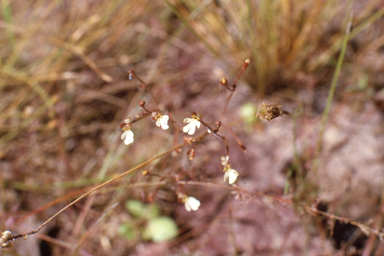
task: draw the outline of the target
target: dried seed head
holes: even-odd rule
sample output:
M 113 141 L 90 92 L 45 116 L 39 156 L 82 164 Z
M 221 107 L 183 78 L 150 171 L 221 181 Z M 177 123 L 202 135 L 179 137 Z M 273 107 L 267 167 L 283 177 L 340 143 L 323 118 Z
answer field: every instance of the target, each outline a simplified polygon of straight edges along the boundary
M 259 107 L 257 112 L 256 117 L 260 119 L 270 121 L 274 119 L 283 115 L 282 106 L 280 106 L 276 104 L 270 104 L 263 102 Z

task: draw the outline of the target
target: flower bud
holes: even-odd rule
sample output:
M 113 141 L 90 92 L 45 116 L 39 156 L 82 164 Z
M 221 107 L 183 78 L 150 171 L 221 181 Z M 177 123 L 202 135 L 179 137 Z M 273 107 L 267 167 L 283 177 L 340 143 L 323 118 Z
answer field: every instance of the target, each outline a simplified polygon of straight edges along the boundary
M 189 160 L 193 160 L 195 156 L 195 149 L 193 148 L 189 150 L 188 149 L 187 154 L 189 158 Z
M 144 101 L 140 101 L 139 104 L 139 106 L 143 108 L 144 107 L 146 102 Z
M 250 58 L 247 58 L 244 63 L 243 68 L 245 69 L 249 66 L 250 60 Z
M 183 139 L 185 145 L 190 145 L 195 141 L 193 137 L 190 137 L 184 136 Z
M 227 79 L 225 78 L 221 78 L 220 81 L 219 80 L 221 86 L 226 87 L 227 87 Z

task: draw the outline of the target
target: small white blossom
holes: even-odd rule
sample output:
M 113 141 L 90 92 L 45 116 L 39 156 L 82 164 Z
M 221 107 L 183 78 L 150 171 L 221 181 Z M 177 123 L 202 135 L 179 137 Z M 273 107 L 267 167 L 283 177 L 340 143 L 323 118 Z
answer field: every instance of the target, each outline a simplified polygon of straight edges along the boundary
M 161 126 L 162 129 L 165 130 L 169 128 L 168 122 L 169 118 L 169 116 L 167 115 L 161 115 L 161 117 L 156 120 L 156 124 L 159 128 Z
M 184 199 L 184 204 L 185 208 L 189 213 L 192 209 L 192 211 L 197 211 L 199 209 L 200 205 L 201 204 L 199 200 L 194 197 L 189 196 Z
M 196 127 L 199 128 L 201 124 L 202 123 L 198 120 L 194 118 L 185 118 L 183 122 L 185 123 L 189 123 L 184 127 L 183 126 L 183 131 L 184 133 L 188 133 L 189 135 L 193 135 L 195 133 Z
M 134 140 L 134 133 L 130 130 L 125 130 L 121 136 L 121 138 L 124 142 L 124 144 L 128 145 L 132 143 Z
M 233 184 L 237 179 L 237 178 L 239 175 L 239 174 L 236 170 L 232 169 L 229 169 L 225 172 L 224 177 L 224 181 L 225 181 L 229 180 L 228 181 L 229 184 Z

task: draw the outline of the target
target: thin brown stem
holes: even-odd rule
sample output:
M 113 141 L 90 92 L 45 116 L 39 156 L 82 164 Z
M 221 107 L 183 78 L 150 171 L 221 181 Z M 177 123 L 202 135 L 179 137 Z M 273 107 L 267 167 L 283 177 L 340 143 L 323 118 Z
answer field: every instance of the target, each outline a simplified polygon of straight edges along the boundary
M 211 134 L 223 140 L 224 142 L 225 143 L 227 156 L 229 156 L 229 145 L 225 137 L 220 135 L 217 133 L 219 129 L 219 127 L 215 128 L 217 129 L 212 129 L 211 127 L 201 120 L 199 121 L 212 132 L 211 133 Z M 221 121 L 220 124 L 221 126 Z
M 222 123 L 221 124 L 233 137 L 237 143 L 241 150 L 243 150 L 246 154 L 246 151 L 247 153 L 246 148 L 235 133 L 233 131 L 230 127 L 227 126 Z
M 152 115 L 151 114 L 151 113 L 143 113 L 142 116 L 138 117 L 130 122 L 133 123 L 140 121 L 139 120 L 146 118 L 145 117 Z
M 234 90 L 232 91 L 231 92 L 226 101 L 226 103 L 224 107 L 223 111 L 220 117 L 220 120 L 222 120 L 224 115 L 225 115 L 225 113 L 229 104 L 229 102 L 232 96 L 233 96 Z
M 129 75 L 129 79 L 133 78 L 132 77 L 136 79 L 141 83 L 143 88 L 150 94 L 154 101 L 158 109 L 159 105 L 159 104 L 157 100 L 152 92 L 149 88 L 147 84 L 140 78 L 137 76 L 135 72 L 132 69 L 128 71 Z
M 248 59 L 245 60 L 242 68 L 236 78 L 232 86 L 232 88 L 229 88 L 227 85 L 226 88 L 231 92 L 226 101 L 226 103 L 224 107 L 223 111 L 220 117 L 220 119 L 221 121 L 225 113 L 228 106 L 230 100 L 232 96 L 236 89 L 237 83 L 239 79 L 245 70 L 249 65 L 250 61 L 249 57 Z
M 283 110 L 282 109 L 282 113 L 291 117 L 294 117 L 292 114 L 287 111 Z

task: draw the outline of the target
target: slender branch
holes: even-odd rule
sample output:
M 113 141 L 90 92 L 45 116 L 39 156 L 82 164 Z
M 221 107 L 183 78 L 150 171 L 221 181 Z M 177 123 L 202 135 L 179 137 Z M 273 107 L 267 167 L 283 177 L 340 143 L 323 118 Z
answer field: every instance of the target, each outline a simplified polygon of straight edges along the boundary
M 76 203 L 90 194 L 111 183 L 122 178 L 127 175 L 143 167 L 153 161 L 164 156 L 165 155 L 185 145 L 181 143 L 177 145 L 158 155 L 131 169 L 97 186 L 81 196 L 63 208 L 47 220 L 35 230 L 34 230 L 16 235 L 12 236 L 12 240 L 18 239 L 23 237 L 24 238 L 30 235 L 36 234 L 38 232 L 46 225 L 56 217 L 63 212 Z
M 224 107 L 223 111 L 220 117 L 220 119 L 221 121 L 225 113 L 228 106 L 229 102 L 232 97 L 232 96 L 236 89 L 237 83 L 242 74 L 247 67 L 249 66 L 250 60 L 248 57 L 244 62 L 242 68 L 236 78 L 232 86 L 232 88 L 229 88 L 226 84 L 225 87 L 231 92 L 226 101 L 226 103 Z
M 151 113 L 143 113 L 142 115 L 138 117 L 131 121 L 131 123 L 134 123 L 139 121 L 140 120 L 145 118 L 146 117 L 151 115 Z
M 220 125 L 215 129 L 213 129 L 203 121 L 201 120 L 199 121 L 212 132 L 211 133 L 211 134 L 223 140 L 226 146 L 226 152 L 228 157 L 229 155 L 229 145 L 225 137 L 220 135 L 217 133 L 221 124 L 221 122 L 219 122 Z
M 140 78 L 137 76 L 135 72 L 132 69 L 128 71 L 129 75 L 129 78 L 131 81 L 132 77 L 136 79 L 141 83 L 143 88 L 150 94 L 154 101 L 158 109 L 159 105 L 159 104 L 157 100 L 152 92 L 149 88 L 147 84 Z
M 243 150 L 246 154 L 246 151 L 247 153 L 246 148 L 235 133 L 233 131 L 230 127 L 227 126 L 222 123 L 221 124 L 234 138 L 241 150 Z
M 231 92 L 226 101 L 226 103 L 224 107 L 223 111 L 220 117 L 220 120 L 222 120 L 224 115 L 225 115 L 225 113 L 229 104 L 229 102 L 233 95 L 234 91 L 235 90 L 231 91 Z

